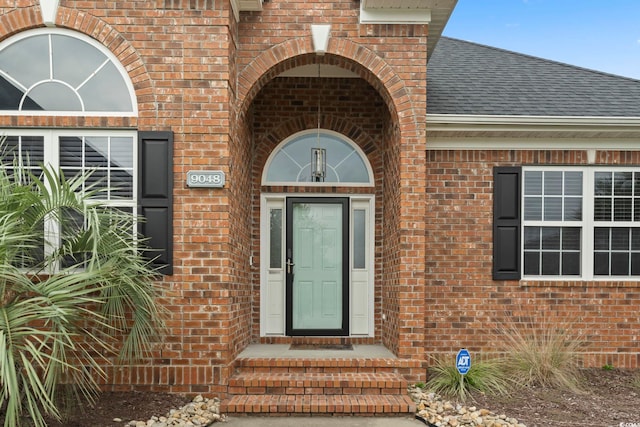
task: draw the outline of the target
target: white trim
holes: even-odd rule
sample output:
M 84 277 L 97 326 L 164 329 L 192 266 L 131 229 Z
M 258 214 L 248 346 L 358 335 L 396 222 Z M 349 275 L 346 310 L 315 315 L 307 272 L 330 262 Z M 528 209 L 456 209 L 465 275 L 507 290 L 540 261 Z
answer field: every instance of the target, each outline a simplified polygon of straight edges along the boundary
M 595 172 L 616 172 L 620 171 L 631 172 L 640 172 L 640 168 L 623 165 L 600 165 L 596 166 L 522 166 L 523 175 L 521 186 L 521 214 L 522 218 L 520 255 L 522 270 L 521 282 L 525 284 L 531 281 L 587 281 L 591 282 L 606 281 L 616 281 L 625 282 L 638 281 L 638 276 L 598 276 L 593 274 L 594 242 L 594 228 L 599 227 L 640 227 L 640 223 L 632 221 L 594 221 L 593 216 L 595 207 L 594 184 Z M 525 184 L 524 173 L 528 171 L 579 171 L 583 173 L 582 184 L 582 219 L 574 221 L 560 221 L 524 220 L 524 202 L 525 198 L 524 189 Z M 581 242 L 580 253 L 581 275 L 577 276 L 525 276 L 524 271 L 524 235 L 525 227 L 577 227 L 581 229 Z
M 281 319 L 277 320 L 279 316 L 275 313 L 273 317 L 282 324 L 276 325 L 268 324 L 268 298 L 269 292 L 268 285 L 270 274 L 278 275 L 282 273 L 284 267 L 272 270 L 269 265 L 270 233 L 269 209 L 273 207 L 282 208 L 282 263 L 285 259 L 286 215 L 286 197 L 315 197 L 319 198 L 336 197 L 344 197 L 349 199 L 349 223 L 350 233 L 349 252 L 349 290 L 350 294 L 349 323 L 350 327 L 349 336 L 371 337 L 375 335 L 375 325 L 374 321 L 375 309 L 375 195 L 330 194 L 288 193 L 263 193 L 260 198 L 260 330 L 260 336 L 285 336 L 286 306 L 285 302 L 284 282 L 282 286 L 282 301 L 280 301 L 282 309 Z M 366 334 L 352 332 L 353 324 L 353 280 L 353 260 L 352 253 L 353 209 L 365 209 L 367 213 L 367 269 L 367 303 L 368 313 L 367 326 L 368 330 Z
M 361 1 L 360 4 L 360 24 L 429 24 L 431 21 L 431 9 L 415 8 L 398 9 L 382 8 L 378 9 L 366 8 L 365 2 Z
M 39 0 L 43 22 L 47 27 L 55 27 L 56 21 L 55 23 L 57 12 L 59 5 L 59 0 Z
M 319 25 L 311 24 L 311 32 L 314 50 L 317 55 L 324 55 L 326 52 L 328 46 L 331 28 L 331 24 L 325 24 Z
M 239 14 L 239 7 L 238 0 L 230 0 L 231 8 L 233 14 L 237 23 L 240 19 Z
M 594 137 L 603 138 L 640 138 L 640 117 L 537 116 L 479 115 L 429 114 L 426 119 L 428 141 L 432 141 L 442 139 L 446 141 L 452 138 L 460 140 L 466 137 L 477 137 L 494 138 L 506 137 L 523 139 L 530 138 L 589 138 Z
M 626 125 L 640 125 L 640 117 L 616 117 L 594 116 L 532 116 L 510 115 L 468 115 L 446 114 L 427 114 L 427 124 L 468 124 L 472 125 L 479 124 L 511 124 L 564 125 Z
M 59 169 L 59 137 L 93 137 L 97 136 L 104 137 L 132 137 L 132 198 L 127 200 L 113 199 L 107 200 L 101 199 L 96 200 L 103 205 L 131 208 L 134 215 L 138 215 L 138 145 L 137 132 L 132 130 L 110 129 L 103 129 L 99 130 L 71 128 L 44 128 L 40 129 L 34 128 L 0 128 L 0 136 L 15 136 L 20 137 L 39 136 L 43 137 L 43 146 L 44 166 Z M 57 221 L 45 220 L 45 253 L 50 254 L 59 243 L 59 233 Z M 49 266 L 52 272 L 56 271 L 59 266 Z M 131 231 L 135 238 L 136 224 Z
M 597 150 L 616 150 L 635 151 L 640 150 L 640 138 L 600 138 L 596 137 L 584 138 L 521 137 L 517 136 L 507 137 L 461 137 L 432 137 L 427 139 L 427 150 Z
M 262 195 L 260 206 L 260 300 L 260 336 L 285 336 L 285 312 L 286 308 L 285 284 L 286 276 L 284 272 L 285 252 L 286 204 L 284 195 Z M 282 209 L 281 267 L 273 269 L 269 266 L 270 259 L 270 212 L 271 208 Z M 272 292 L 281 292 L 281 297 L 277 299 L 276 304 L 269 304 Z M 274 276 L 279 283 L 277 290 L 270 286 L 270 276 Z M 270 313 L 277 303 L 276 309 L 272 317 Z
M 39 86 L 49 83 L 56 83 L 66 87 L 74 94 L 80 104 L 81 112 L 85 111 L 84 110 L 84 103 L 82 99 L 77 90 L 68 83 L 64 81 L 54 79 L 50 79 L 36 82 L 26 90 L 20 102 L 19 107 L 20 111 L 25 115 L 25 111 L 31 112 L 31 110 L 22 110 L 25 100 L 29 97 L 29 93 L 31 92 Z
M 239 13 L 242 11 L 261 11 L 262 9 L 263 0 L 230 0 L 232 13 L 238 23 L 240 19 Z
M 138 105 L 134 87 L 127 71 L 114 54 L 107 48 L 95 40 L 81 33 L 65 29 L 47 27 L 28 30 L 8 38 L 0 43 L 0 53 L 7 47 L 15 43 L 27 38 L 44 34 L 49 36 L 54 34 L 68 36 L 84 42 L 99 50 L 116 68 L 119 72 L 127 88 L 132 109 L 131 111 L 122 112 L 66 111 L 46 111 L 32 110 L 26 111 L 0 110 L 0 114 L 7 116 L 89 116 L 93 117 L 97 116 L 104 117 L 137 117 L 138 113 Z
M 365 153 L 354 141 L 342 134 L 328 129 L 308 129 L 291 135 L 282 141 L 273 149 L 265 163 L 262 174 L 261 181 L 261 186 L 292 186 L 325 187 L 375 187 L 375 179 L 371 165 Z M 309 134 L 315 135 L 318 132 L 330 135 L 342 140 L 351 146 L 360 157 L 365 165 L 369 178 L 369 182 L 365 183 L 322 182 L 299 182 L 295 181 L 275 182 L 267 182 L 267 173 L 273 160 L 282 147 L 295 138 Z
M 368 196 L 354 196 L 350 197 L 350 210 L 349 214 L 350 230 L 350 254 L 349 258 L 350 278 L 350 329 L 351 327 L 350 336 L 366 336 L 373 337 L 375 334 L 375 291 L 374 280 L 375 276 L 374 272 L 375 268 L 375 198 L 372 194 Z M 367 333 L 363 334 L 355 330 L 355 316 L 358 314 L 354 307 L 354 303 L 359 296 L 354 295 L 355 290 L 353 285 L 354 281 L 354 277 L 358 272 L 363 272 L 367 277 Z M 353 235 L 354 231 L 354 210 L 365 210 L 365 222 L 366 268 L 356 272 L 353 262 L 353 243 L 355 240 Z
M 239 7 L 239 11 L 261 11 L 263 7 L 263 0 L 238 0 Z

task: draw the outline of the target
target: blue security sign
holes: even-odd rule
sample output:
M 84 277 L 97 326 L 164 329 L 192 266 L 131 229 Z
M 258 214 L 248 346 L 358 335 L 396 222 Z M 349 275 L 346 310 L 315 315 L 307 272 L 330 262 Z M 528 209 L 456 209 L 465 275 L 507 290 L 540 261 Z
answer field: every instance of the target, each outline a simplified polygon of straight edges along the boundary
M 463 348 L 457 353 L 456 360 L 456 367 L 458 371 L 461 375 L 465 375 L 469 370 L 471 366 L 471 359 L 469 351 Z

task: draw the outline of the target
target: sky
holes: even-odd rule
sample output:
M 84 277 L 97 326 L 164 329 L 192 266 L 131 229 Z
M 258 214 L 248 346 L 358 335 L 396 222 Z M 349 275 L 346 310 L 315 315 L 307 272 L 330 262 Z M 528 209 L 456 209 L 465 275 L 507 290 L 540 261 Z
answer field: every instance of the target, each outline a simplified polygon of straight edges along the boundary
M 459 0 L 443 32 L 444 36 L 470 41 L 613 74 L 640 79 L 640 0 Z

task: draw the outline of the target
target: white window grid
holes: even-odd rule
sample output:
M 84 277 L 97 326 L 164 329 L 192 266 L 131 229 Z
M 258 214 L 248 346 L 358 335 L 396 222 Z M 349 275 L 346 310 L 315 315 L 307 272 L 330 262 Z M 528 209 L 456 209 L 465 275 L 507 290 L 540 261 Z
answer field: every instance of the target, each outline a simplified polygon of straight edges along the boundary
M 524 269 L 524 233 L 525 227 L 533 226 L 544 227 L 581 227 L 581 255 L 580 260 L 581 272 L 580 276 L 566 275 L 523 275 L 524 280 L 578 280 L 595 281 L 600 280 L 637 281 L 640 276 L 604 275 L 594 275 L 594 231 L 596 227 L 621 228 L 640 228 L 640 222 L 633 222 L 633 214 L 631 221 L 602 221 L 594 221 L 595 201 L 595 172 L 640 172 L 640 168 L 617 166 L 525 166 L 523 170 L 521 205 L 522 216 L 521 239 L 522 243 L 520 255 L 522 268 Z M 562 221 L 536 221 L 524 219 L 524 176 L 527 171 L 579 171 L 583 173 L 582 199 L 582 220 Z
M 111 137 L 130 137 L 133 145 L 132 150 L 132 166 L 133 178 L 131 198 L 113 198 L 97 199 L 101 204 L 115 208 L 130 209 L 133 215 L 137 215 L 138 195 L 137 168 L 138 163 L 137 152 L 137 132 L 133 131 L 107 130 L 48 129 L 0 129 L 0 135 L 24 137 L 29 136 L 43 136 L 44 166 L 59 169 L 60 160 L 59 151 L 59 137 L 86 137 L 90 136 Z M 60 244 L 60 233 L 59 224 L 55 221 L 50 220 L 45 222 L 44 236 L 45 246 L 45 256 L 50 255 Z M 135 223 L 131 232 L 135 239 L 137 225 Z M 59 266 L 49 266 L 54 271 L 58 270 Z M 28 169 L 39 170 L 39 167 L 32 166 Z

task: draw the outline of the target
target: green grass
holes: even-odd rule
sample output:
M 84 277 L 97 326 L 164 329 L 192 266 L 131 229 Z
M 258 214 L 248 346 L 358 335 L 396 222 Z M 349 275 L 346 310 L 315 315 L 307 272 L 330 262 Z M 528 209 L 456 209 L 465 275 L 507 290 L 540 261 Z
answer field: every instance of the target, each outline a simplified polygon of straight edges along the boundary
M 632 386 L 633 387 L 639 390 L 640 390 L 640 372 L 637 372 L 632 380 L 631 384 Z
M 517 324 L 513 322 L 500 328 L 499 333 L 502 349 L 505 355 L 506 370 L 512 379 L 522 385 L 534 385 L 555 387 L 573 391 L 580 391 L 581 376 L 579 350 L 585 343 L 584 338 L 573 330 L 572 325 L 560 323 L 556 323 L 543 319 L 535 323 L 523 323 Z
M 506 376 L 501 361 L 496 359 L 474 360 L 467 374 L 461 376 L 455 365 L 455 355 L 433 357 L 433 364 L 429 369 L 429 378 L 426 384 L 426 389 L 447 398 L 463 401 L 474 391 L 490 394 L 505 394 L 509 391 L 510 381 Z

